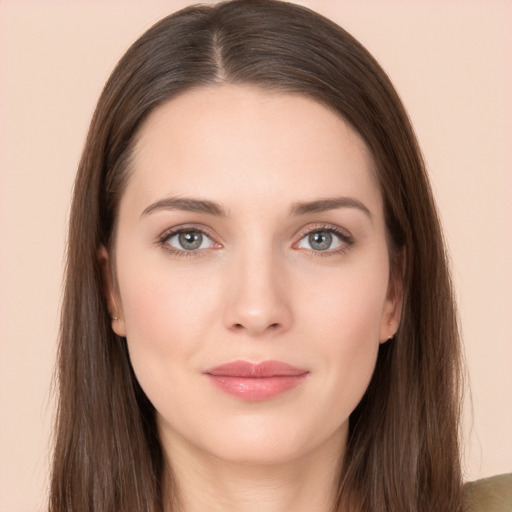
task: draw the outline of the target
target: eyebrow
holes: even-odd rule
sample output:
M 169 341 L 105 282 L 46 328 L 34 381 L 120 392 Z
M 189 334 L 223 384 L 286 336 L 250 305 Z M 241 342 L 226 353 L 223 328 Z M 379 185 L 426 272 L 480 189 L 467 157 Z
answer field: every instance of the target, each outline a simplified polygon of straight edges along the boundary
M 358 199 L 351 197 L 347 197 L 342 197 L 329 198 L 306 202 L 295 203 L 290 210 L 290 214 L 295 215 L 304 215 L 310 213 L 314 213 L 327 211 L 340 208 L 355 208 L 361 211 L 372 220 L 373 218 L 372 214 L 368 208 Z
M 155 202 L 150 205 L 142 212 L 141 216 L 147 215 L 155 211 L 162 210 L 178 210 L 204 213 L 216 216 L 220 216 L 224 217 L 228 215 L 220 204 L 212 201 L 188 198 L 170 197 L 172 198 L 166 198 Z
M 215 216 L 226 217 L 227 213 L 219 203 L 213 201 L 189 198 L 171 197 L 156 201 L 144 209 L 141 216 L 144 216 L 159 210 L 177 210 L 204 213 Z M 344 208 L 355 208 L 361 211 L 372 220 L 373 218 L 369 209 L 359 200 L 355 198 L 342 196 L 344 197 L 329 198 L 305 202 L 300 202 L 293 204 L 290 210 L 290 215 L 298 216 L 313 213 L 323 212 L 335 209 Z

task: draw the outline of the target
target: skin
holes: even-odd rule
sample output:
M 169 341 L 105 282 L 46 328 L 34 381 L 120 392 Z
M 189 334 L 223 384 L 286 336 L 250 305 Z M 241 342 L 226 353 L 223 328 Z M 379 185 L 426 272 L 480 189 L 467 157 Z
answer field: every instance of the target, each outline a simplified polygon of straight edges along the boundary
M 112 260 L 105 247 L 101 251 L 113 330 L 127 339 L 132 364 L 139 382 L 156 409 L 162 444 L 179 486 L 181 509 L 187 512 L 209 510 L 330 511 L 339 463 L 344 453 L 349 416 L 365 392 L 375 366 L 378 347 L 397 331 L 401 299 L 399 283 L 391 282 L 382 201 L 370 152 L 355 131 L 332 111 L 302 96 L 264 91 L 245 86 L 219 85 L 190 91 L 155 109 L 141 128 L 135 148 L 130 177 L 121 201 L 115 251 L 115 277 L 110 271 Z M 255 363 L 275 359 L 310 371 L 300 386 L 265 401 L 247 401 L 222 392 L 203 373 L 206 369 L 240 359 Z M 224 209 L 224 216 L 173 208 L 150 207 L 159 201 L 177 197 L 214 201 Z M 316 212 L 289 213 L 297 203 L 343 197 L 358 200 L 368 211 L 349 205 Z M 179 237 L 168 230 L 182 227 L 205 232 L 200 249 L 180 252 Z M 333 237 L 326 251 L 310 244 L 310 232 L 327 232 Z

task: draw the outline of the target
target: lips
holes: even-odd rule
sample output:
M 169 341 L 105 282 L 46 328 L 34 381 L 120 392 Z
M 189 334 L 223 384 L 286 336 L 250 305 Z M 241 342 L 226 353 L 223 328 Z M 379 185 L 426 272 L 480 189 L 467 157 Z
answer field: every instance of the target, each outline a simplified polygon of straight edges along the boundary
M 204 373 L 217 388 L 226 393 L 245 400 L 261 401 L 273 398 L 299 386 L 309 374 L 308 370 L 298 368 L 283 362 L 275 361 L 265 361 L 257 364 L 239 360 L 208 369 Z

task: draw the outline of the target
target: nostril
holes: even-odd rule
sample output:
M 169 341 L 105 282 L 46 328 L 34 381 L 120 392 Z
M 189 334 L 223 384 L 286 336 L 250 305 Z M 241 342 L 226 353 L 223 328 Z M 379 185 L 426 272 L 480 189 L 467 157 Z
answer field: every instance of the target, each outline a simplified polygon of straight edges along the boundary
M 232 329 L 236 331 L 248 331 L 256 333 L 256 332 L 271 331 L 276 331 L 280 328 L 281 324 L 277 322 L 269 324 L 265 327 L 261 326 L 247 325 L 247 326 L 242 323 L 236 323 L 232 325 Z

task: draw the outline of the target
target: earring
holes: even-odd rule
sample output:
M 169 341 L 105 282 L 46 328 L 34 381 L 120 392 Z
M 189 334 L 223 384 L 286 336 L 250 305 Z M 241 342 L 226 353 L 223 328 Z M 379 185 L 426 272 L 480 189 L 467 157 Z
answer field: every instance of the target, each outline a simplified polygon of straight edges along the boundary
M 117 321 L 119 319 L 116 315 L 116 317 L 112 317 L 112 320 Z

